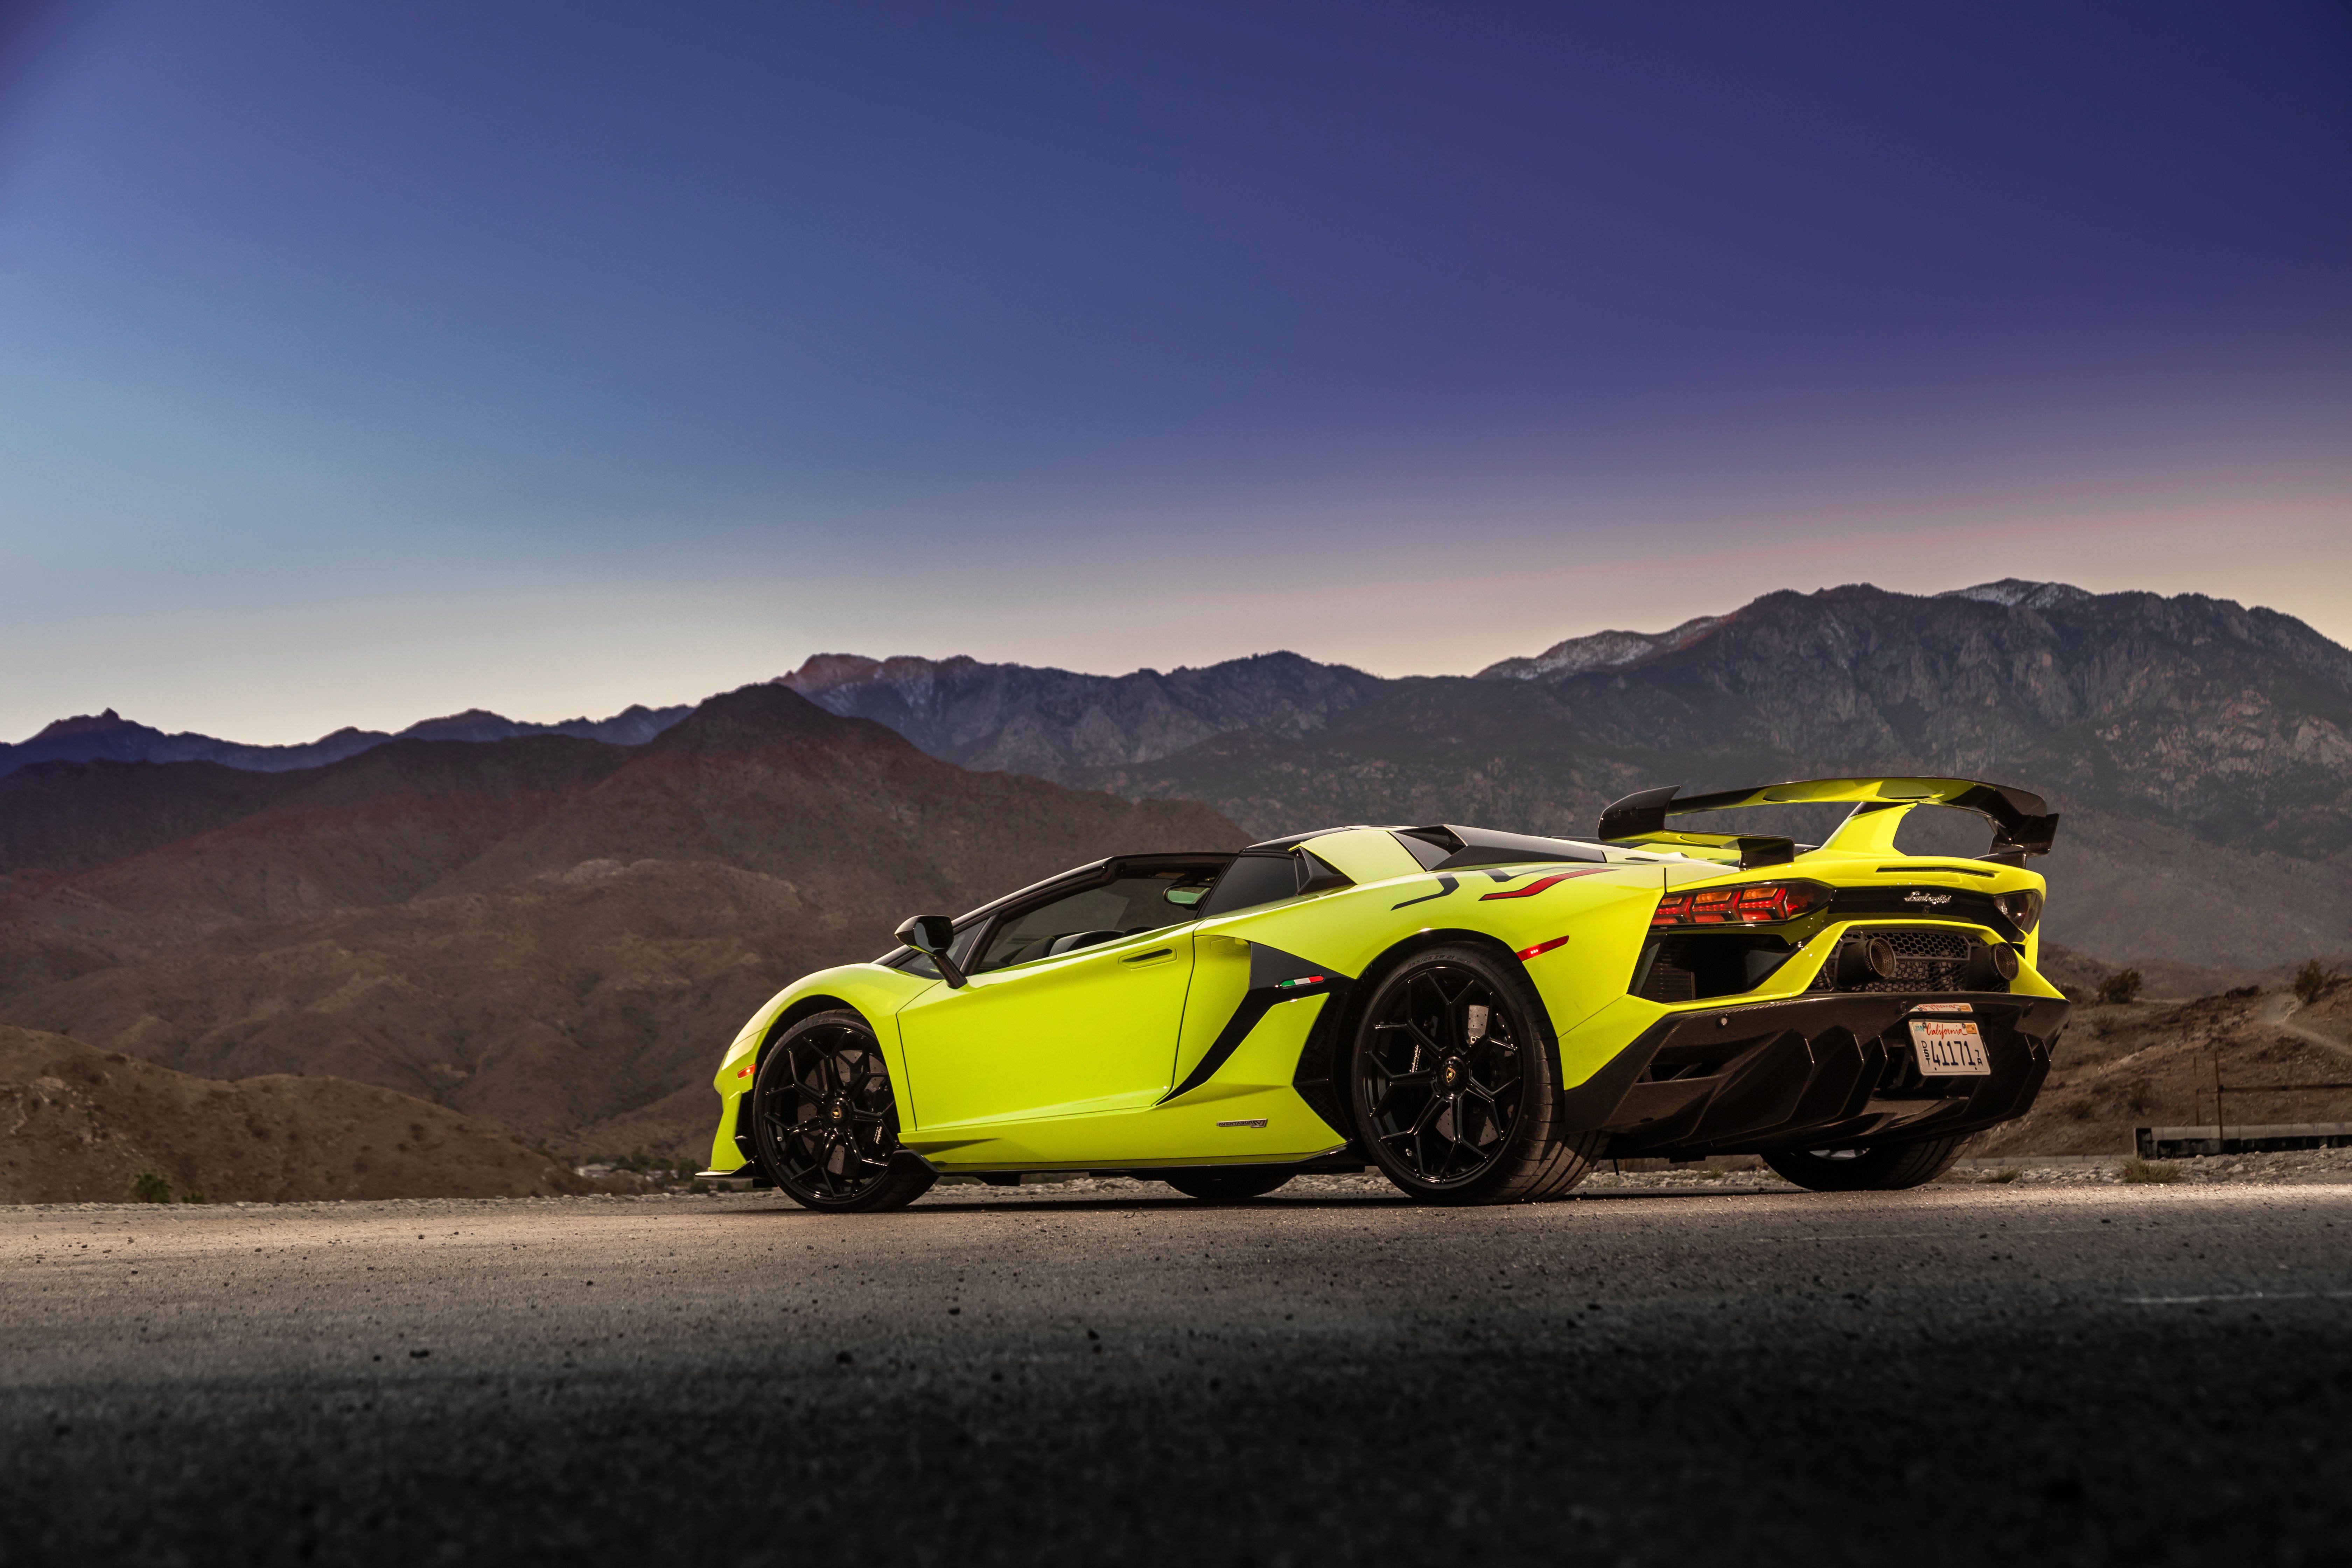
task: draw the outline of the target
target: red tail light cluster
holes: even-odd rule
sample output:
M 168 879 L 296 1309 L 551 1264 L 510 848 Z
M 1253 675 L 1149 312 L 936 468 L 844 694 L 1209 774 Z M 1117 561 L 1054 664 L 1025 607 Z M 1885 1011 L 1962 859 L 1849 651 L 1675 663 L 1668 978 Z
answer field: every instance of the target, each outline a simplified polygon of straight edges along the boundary
M 2031 933 L 2038 921 L 2043 900 L 2042 893 L 2032 889 L 2021 891 L 2001 894 L 1995 898 L 1995 903 L 2014 923 L 2021 933 Z
M 1743 926 L 1781 923 L 1800 917 L 1825 904 L 1830 889 L 1812 882 L 1772 882 L 1708 889 L 1687 894 L 1669 895 L 1662 900 L 1650 922 L 1653 929 L 1671 927 Z

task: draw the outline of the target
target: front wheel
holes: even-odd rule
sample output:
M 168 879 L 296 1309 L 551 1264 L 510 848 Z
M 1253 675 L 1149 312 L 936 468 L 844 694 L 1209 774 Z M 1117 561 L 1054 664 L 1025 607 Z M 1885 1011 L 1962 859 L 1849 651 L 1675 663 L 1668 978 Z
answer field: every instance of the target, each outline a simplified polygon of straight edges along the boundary
M 899 1125 L 887 1069 L 873 1031 L 859 1014 L 843 1010 L 814 1015 L 795 1024 L 772 1043 L 754 1079 L 751 1108 L 754 1142 L 761 1163 L 784 1194 L 807 1208 L 835 1212 L 868 1212 L 902 1207 L 930 1188 L 936 1173 L 898 1149 Z
M 1559 1125 L 1556 1068 L 1541 1021 L 1540 1003 L 1517 969 L 1482 949 L 1465 945 L 1437 948 L 1409 960 L 1381 981 L 1363 1011 L 1350 1054 L 1350 1103 L 1362 1145 L 1394 1185 L 1418 1201 L 1461 1205 L 1534 1201 L 1564 1194 L 1589 1171 L 1601 1134 L 1565 1135 Z
M 1921 1184 L 1946 1172 L 1956 1161 L 1965 1138 L 1956 1137 L 1940 1140 L 1886 1145 L 1763 1153 L 1764 1163 L 1793 1184 L 1816 1191 L 1898 1190 Z
M 1206 1202 L 1223 1204 L 1244 1202 L 1267 1194 L 1289 1182 L 1295 1173 L 1286 1167 L 1239 1166 L 1234 1167 L 1199 1167 L 1168 1172 L 1160 1178 L 1181 1194 Z

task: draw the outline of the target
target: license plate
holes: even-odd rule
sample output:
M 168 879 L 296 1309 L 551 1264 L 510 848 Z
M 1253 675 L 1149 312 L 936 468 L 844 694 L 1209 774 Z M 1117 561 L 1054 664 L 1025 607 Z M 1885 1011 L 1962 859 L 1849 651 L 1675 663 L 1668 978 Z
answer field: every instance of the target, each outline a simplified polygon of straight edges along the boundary
M 1914 1018 L 1909 1024 L 1918 1067 L 1923 1076 L 1959 1076 L 1990 1074 L 1987 1050 L 1977 1024 L 1973 1020 Z

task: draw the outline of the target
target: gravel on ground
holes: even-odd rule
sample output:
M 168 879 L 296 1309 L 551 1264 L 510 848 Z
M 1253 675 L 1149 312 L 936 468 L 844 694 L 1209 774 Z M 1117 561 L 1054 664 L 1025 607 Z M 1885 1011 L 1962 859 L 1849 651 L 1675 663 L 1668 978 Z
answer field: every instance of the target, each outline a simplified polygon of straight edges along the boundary
M 1214 1208 L 1137 1182 L 944 1187 L 897 1215 L 819 1216 L 771 1194 L 0 1209 L 0 1564 L 81 1563 L 693 1563 L 732 1568 L 857 1559 L 902 1564 L 1687 1562 L 2108 1563 L 2332 1561 L 2352 1523 L 2352 1184 L 1943 1182 L 1904 1194 L 1817 1194 L 1761 1187 L 1756 1173 L 1655 1172 L 1656 1184 L 1495 1210 L 1415 1207 L 1366 1178 L 1306 1178 L 1263 1203 Z M 1737 1176 L 1744 1190 L 1673 1189 Z

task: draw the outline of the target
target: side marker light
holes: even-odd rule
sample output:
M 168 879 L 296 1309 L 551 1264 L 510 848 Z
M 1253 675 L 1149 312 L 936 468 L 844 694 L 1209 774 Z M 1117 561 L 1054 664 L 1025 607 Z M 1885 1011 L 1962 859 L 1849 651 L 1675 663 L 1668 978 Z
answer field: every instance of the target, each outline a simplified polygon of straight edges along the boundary
M 1565 945 L 1571 939 L 1565 935 L 1518 951 L 1515 956 L 1525 962 Z

